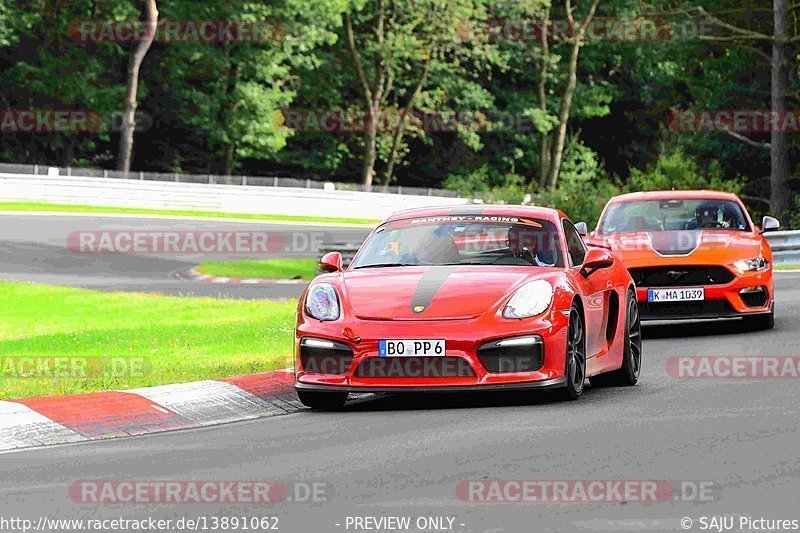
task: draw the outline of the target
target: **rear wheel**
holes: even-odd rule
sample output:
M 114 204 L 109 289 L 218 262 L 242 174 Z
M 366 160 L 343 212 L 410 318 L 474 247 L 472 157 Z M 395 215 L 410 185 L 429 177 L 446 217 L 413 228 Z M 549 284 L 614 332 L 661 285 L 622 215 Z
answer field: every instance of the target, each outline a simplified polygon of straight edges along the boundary
M 642 360 L 642 342 L 640 313 L 636 296 L 633 291 L 629 291 L 627 298 L 626 323 L 626 336 L 624 340 L 623 360 L 622 367 L 618 370 L 589 378 L 592 386 L 597 387 L 609 386 L 613 387 L 637 385 L 639 379 Z
M 585 330 L 583 318 L 580 310 L 577 305 L 573 304 L 570 315 L 568 330 L 566 352 L 566 367 L 565 372 L 566 386 L 561 392 L 562 397 L 566 400 L 574 401 L 578 399 L 583 393 L 586 376 L 586 353 Z
M 296 390 L 299 399 L 302 404 L 313 409 L 330 410 L 336 410 L 342 408 L 347 400 L 348 392 L 322 392 L 316 391 Z

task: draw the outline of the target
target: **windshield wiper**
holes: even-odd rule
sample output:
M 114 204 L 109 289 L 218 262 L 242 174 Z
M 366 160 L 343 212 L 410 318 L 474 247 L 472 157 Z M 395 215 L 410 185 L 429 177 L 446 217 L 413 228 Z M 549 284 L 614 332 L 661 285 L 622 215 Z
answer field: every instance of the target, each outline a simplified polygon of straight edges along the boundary
M 384 263 L 382 264 L 373 264 L 354 267 L 353 270 L 372 268 L 391 267 L 401 267 L 418 266 L 416 265 L 400 263 Z

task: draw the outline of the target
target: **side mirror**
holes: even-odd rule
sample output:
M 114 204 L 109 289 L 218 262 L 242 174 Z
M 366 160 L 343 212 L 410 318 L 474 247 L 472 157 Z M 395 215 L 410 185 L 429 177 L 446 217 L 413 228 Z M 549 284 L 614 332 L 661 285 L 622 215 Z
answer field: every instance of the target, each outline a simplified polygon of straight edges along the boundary
M 780 229 L 781 225 L 778 219 L 768 216 L 764 216 L 762 222 L 762 228 L 761 233 L 764 233 L 772 231 L 776 231 Z
M 580 222 L 574 225 L 577 231 L 581 237 L 586 237 L 588 234 L 588 227 L 587 223 L 583 222 Z
M 608 268 L 613 265 L 613 256 L 610 250 L 603 248 L 597 248 L 593 247 L 588 249 L 581 272 L 584 277 L 588 278 L 592 274 L 598 270 Z
M 319 262 L 319 265 L 321 269 L 327 272 L 338 272 L 343 270 L 342 265 L 343 260 L 340 252 L 330 252 L 322 257 Z

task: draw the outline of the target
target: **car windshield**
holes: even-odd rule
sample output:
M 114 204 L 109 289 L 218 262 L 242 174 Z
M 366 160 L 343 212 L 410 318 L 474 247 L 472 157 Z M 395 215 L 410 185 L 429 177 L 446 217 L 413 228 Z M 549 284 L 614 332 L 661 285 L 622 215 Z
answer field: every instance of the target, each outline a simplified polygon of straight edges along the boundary
M 749 231 L 749 225 L 741 206 L 736 202 L 727 200 L 698 198 L 696 199 L 678 199 L 620 202 L 611 205 L 603 218 L 599 230 L 601 234 L 607 234 L 646 231 L 672 231 L 710 229 L 738 231 Z
M 351 269 L 382 267 L 446 265 L 494 265 L 552 267 L 564 267 L 564 261 L 556 225 L 544 220 L 501 217 L 438 217 L 440 218 L 404 220 L 388 223 L 377 229 L 364 245 L 352 264 Z

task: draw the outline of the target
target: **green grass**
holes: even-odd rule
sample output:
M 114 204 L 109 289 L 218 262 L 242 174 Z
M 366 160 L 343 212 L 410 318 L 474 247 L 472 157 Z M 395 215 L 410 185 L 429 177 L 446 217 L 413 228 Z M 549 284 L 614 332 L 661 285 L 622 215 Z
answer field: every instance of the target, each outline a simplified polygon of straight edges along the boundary
M 277 260 L 226 262 L 207 262 L 200 265 L 197 269 L 200 273 L 221 277 L 241 278 L 296 279 L 312 280 L 316 275 L 317 261 L 313 259 L 281 259 Z
M 298 222 L 363 225 L 372 226 L 376 225 L 380 222 L 376 220 L 354 218 L 318 217 L 260 214 L 228 213 L 209 211 L 175 210 L 144 209 L 134 208 L 81 205 L 44 203 L 36 202 L 0 202 L 0 211 L 39 212 L 89 213 L 110 214 L 132 214 L 155 215 L 208 218 L 219 218 L 243 220 L 282 222 Z
M 0 282 L 0 399 L 118 389 L 227 377 L 290 367 L 296 302 L 245 301 L 204 298 L 185 298 L 133 293 L 104 293 L 85 290 L 24 283 Z M 68 370 L 65 375 L 55 376 L 57 357 L 75 359 L 61 365 L 85 365 L 89 370 L 83 372 Z M 43 363 L 50 364 L 49 370 L 33 367 Z
M 774 268 L 777 270 L 781 271 L 800 270 L 800 264 L 784 263 L 782 264 L 776 264 Z

